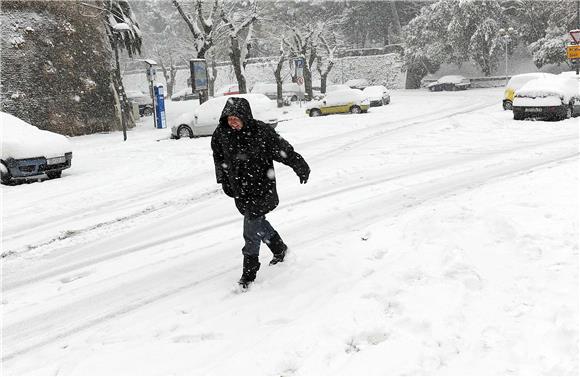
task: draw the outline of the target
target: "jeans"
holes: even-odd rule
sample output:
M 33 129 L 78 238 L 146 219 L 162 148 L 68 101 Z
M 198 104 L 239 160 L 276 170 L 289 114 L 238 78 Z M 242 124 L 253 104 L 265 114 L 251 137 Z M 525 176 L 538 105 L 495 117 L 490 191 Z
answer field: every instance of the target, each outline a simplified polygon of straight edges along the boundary
M 244 219 L 243 236 L 245 241 L 245 245 L 242 249 L 242 254 L 246 256 L 259 256 L 260 243 L 270 239 L 274 235 L 276 231 L 266 219 L 265 216 L 255 217 L 251 217 L 245 214 Z

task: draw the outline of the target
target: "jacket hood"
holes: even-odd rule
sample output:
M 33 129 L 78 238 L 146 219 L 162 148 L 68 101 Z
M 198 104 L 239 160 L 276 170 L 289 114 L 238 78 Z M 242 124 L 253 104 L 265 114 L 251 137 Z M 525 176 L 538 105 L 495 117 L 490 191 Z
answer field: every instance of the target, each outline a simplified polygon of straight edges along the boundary
M 244 126 L 249 126 L 254 118 L 253 117 L 250 105 L 247 99 L 238 97 L 230 97 L 227 101 L 221 114 L 220 119 L 220 125 L 227 125 L 227 116 L 235 116 L 239 118 L 244 122 Z

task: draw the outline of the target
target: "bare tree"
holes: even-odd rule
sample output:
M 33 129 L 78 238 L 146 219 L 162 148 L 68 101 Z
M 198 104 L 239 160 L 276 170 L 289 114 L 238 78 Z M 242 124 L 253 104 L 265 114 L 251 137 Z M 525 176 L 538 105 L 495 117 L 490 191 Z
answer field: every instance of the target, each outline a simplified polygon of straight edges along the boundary
M 218 25 L 214 21 L 214 16 L 218 11 L 220 7 L 218 0 L 215 0 L 207 17 L 204 16 L 203 11 L 203 0 L 195 0 L 194 6 L 195 12 L 194 16 L 187 15 L 178 0 L 171 0 L 185 22 L 194 39 L 193 44 L 195 58 L 203 59 L 208 51 L 214 45 L 214 34 Z M 203 91 L 200 94 L 200 101 L 205 102 L 208 97 L 207 91 Z
M 252 45 L 252 41 L 253 23 L 258 20 L 257 8 L 254 6 L 250 15 L 246 16 L 244 21 L 236 25 L 233 19 L 234 12 L 227 13 L 222 7 L 221 16 L 225 26 L 228 30 L 228 34 L 230 45 L 230 50 L 229 55 L 238 83 L 240 93 L 247 93 L 245 73 L 245 69 Z
M 309 25 L 304 31 L 300 30 L 297 28 L 292 28 L 292 33 L 289 39 L 284 39 L 284 44 L 289 47 L 290 51 L 289 52 L 291 57 L 302 57 L 305 59 L 304 70 L 304 76 L 305 92 L 307 99 L 311 99 L 313 97 L 312 84 L 312 66 L 316 58 L 316 46 L 314 42 L 317 36 L 317 30 Z
M 335 63 L 335 52 L 337 48 L 337 44 L 335 42 L 333 47 L 331 47 L 329 42 L 324 36 L 320 35 L 320 40 L 325 50 L 325 54 L 319 54 L 317 57 L 317 69 L 320 76 L 321 84 L 321 92 L 326 94 L 327 79 L 328 75 L 333 67 Z

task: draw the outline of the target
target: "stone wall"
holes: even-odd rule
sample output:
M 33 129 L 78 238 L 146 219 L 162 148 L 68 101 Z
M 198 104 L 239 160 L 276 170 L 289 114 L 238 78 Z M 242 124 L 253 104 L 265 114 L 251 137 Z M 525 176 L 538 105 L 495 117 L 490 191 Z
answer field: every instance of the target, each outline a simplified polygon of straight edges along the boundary
M 2 1 L 0 16 L 0 96 L 2 111 L 10 113 L 40 128 L 68 135 L 79 135 L 120 129 L 120 124 L 117 101 L 111 84 L 112 52 L 108 41 L 101 11 L 72 1 L 21 1 Z M 102 7 L 102 1 L 89 0 L 84 2 Z
M 331 83 L 339 84 L 351 79 L 366 78 L 371 84 L 384 85 L 389 88 L 404 88 L 405 82 L 405 72 L 403 68 L 403 62 L 399 54 L 393 53 L 380 55 L 338 58 L 328 77 Z M 246 65 L 246 78 L 250 88 L 257 82 L 275 82 L 273 69 L 270 65 L 263 63 L 256 63 Z M 148 94 L 148 86 L 143 67 L 143 73 L 126 75 L 124 77 L 125 86 L 129 90 L 140 90 Z M 216 90 L 225 84 L 237 83 L 232 66 L 226 65 L 218 67 L 218 73 L 216 81 Z M 178 71 L 176 79 L 176 91 L 185 88 L 187 84 L 187 79 L 190 73 L 188 69 L 183 69 Z M 290 70 L 287 61 L 282 72 L 286 82 L 290 82 Z M 164 84 L 163 74 L 158 73 L 157 81 Z M 317 71 L 313 75 L 315 80 L 320 79 Z

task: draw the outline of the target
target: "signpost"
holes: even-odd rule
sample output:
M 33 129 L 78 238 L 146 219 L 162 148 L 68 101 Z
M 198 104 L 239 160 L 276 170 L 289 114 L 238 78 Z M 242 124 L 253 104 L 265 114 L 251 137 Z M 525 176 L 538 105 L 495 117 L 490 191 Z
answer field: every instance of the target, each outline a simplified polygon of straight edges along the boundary
M 294 73 L 295 82 L 302 87 L 303 84 L 304 86 L 304 76 L 305 58 L 303 57 L 298 57 L 293 59 L 294 65 Z M 299 98 L 299 106 L 301 107 L 302 98 Z
M 571 35 L 574 44 L 567 46 L 567 55 L 568 59 L 572 60 L 574 65 L 576 69 L 576 75 L 580 75 L 580 29 L 570 30 L 569 34 Z
M 207 64 L 205 59 L 191 59 L 190 63 L 191 85 L 193 93 L 198 92 L 199 96 L 200 104 L 204 103 L 207 99 L 207 95 L 209 86 L 208 85 L 209 83 L 207 71 Z

